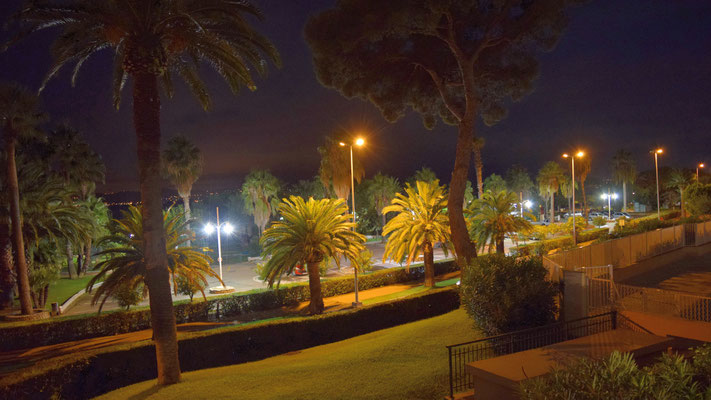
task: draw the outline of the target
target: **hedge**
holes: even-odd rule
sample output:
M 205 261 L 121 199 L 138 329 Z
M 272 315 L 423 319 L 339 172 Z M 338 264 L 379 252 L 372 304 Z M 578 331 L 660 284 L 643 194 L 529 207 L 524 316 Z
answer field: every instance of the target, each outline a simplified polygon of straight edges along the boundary
M 459 308 L 460 302 L 457 288 L 448 288 L 431 290 L 423 294 L 357 309 L 316 316 L 269 322 L 261 324 L 185 334 L 179 340 L 181 370 L 186 371 L 216 367 L 258 360 L 289 352 L 342 340 L 378 330 L 443 314 Z M 22 398 L 45 399 L 59 398 L 88 399 L 124 386 L 156 378 L 155 350 L 152 343 L 146 341 L 101 349 L 44 361 L 16 373 L 0 378 L 0 398 Z
M 95 337 L 116 335 L 150 328 L 150 309 L 111 312 L 98 315 L 86 315 L 53 320 L 46 320 L 29 323 L 17 323 L 0 327 L 0 351 L 8 351 L 78 340 Z M 177 323 L 198 322 L 234 316 L 256 311 L 262 311 L 296 304 L 310 299 L 308 284 L 283 285 L 279 290 L 268 290 L 235 294 L 210 298 L 206 301 L 181 302 L 174 305 Z M 410 267 L 409 272 L 404 268 L 392 268 L 359 276 L 359 290 L 363 290 L 422 279 L 424 275 L 424 266 Z M 354 280 L 350 277 L 340 277 L 322 281 L 322 295 L 328 297 L 354 292 Z M 436 275 L 458 270 L 457 264 L 453 261 L 435 263 Z
M 512 248 L 512 254 L 521 256 L 526 255 L 545 255 L 550 251 L 556 249 L 564 249 L 573 247 L 572 235 L 551 239 L 530 243 L 531 244 L 522 245 Z M 584 242 L 598 239 L 608 234 L 609 230 L 608 228 L 596 228 L 578 233 L 578 242 Z

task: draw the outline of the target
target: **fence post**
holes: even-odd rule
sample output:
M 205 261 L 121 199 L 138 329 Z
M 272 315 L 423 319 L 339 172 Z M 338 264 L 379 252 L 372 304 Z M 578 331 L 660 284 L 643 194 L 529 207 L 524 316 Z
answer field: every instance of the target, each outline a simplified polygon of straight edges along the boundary
M 449 358 L 449 393 L 450 399 L 454 399 L 453 392 L 453 376 L 452 355 L 452 348 L 450 347 L 448 348 Z
M 617 329 L 617 322 L 618 312 L 615 310 L 613 310 L 612 313 L 611 318 L 612 316 L 612 328 L 613 330 Z

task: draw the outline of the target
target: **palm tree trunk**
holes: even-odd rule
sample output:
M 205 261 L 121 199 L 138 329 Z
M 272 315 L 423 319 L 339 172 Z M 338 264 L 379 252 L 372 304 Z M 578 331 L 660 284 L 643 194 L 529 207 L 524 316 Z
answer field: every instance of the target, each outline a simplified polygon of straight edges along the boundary
M 627 196 L 626 185 L 626 181 L 624 181 L 622 182 L 623 188 L 623 207 L 622 211 L 625 212 L 627 211 Z
M 136 133 L 140 188 L 142 204 L 142 216 L 146 269 L 146 283 L 148 287 L 152 329 L 155 343 L 159 384 L 172 384 L 180 381 L 180 369 L 176 328 L 167 262 L 166 245 L 162 213 L 160 163 L 160 97 L 157 85 L 157 76 L 149 73 L 136 73 L 133 78 L 134 124 Z
M 84 263 L 83 256 L 84 254 L 83 247 L 80 246 L 78 250 L 76 268 L 78 277 L 79 276 L 84 276 L 85 269 L 84 268 Z
M 584 181 L 585 180 L 581 179 L 581 188 L 583 199 L 583 211 L 582 215 L 586 221 L 588 216 L 588 211 L 586 193 L 585 188 Z
M 476 176 L 477 182 L 478 198 L 482 198 L 483 194 L 483 161 L 481 155 L 481 146 L 477 145 L 474 145 L 473 148 L 475 164 Z
M 185 194 L 183 192 L 180 196 L 183 202 L 185 215 L 185 218 L 187 222 L 186 225 L 187 229 L 190 230 L 190 224 L 189 222 L 191 218 L 190 201 L 190 193 Z M 188 239 L 186 242 L 187 247 L 191 247 L 191 243 Z
M 309 278 L 310 302 L 308 308 L 310 314 L 320 314 L 324 311 L 324 306 L 321 289 L 320 274 L 319 266 L 321 262 L 307 262 L 307 267 Z
M 68 271 L 69 277 L 70 279 L 74 279 L 77 277 L 77 273 L 75 269 L 74 262 L 74 257 L 73 253 L 72 244 L 71 243 L 67 241 L 66 246 L 67 269 Z
M 0 310 L 8 308 L 12 306 L 13 298 L 13 292 L 15 284 L 15 275 L 13 271 L 13 263 L 12 248 L 10 234 L 10 228 L 8 223 L 5 221 L 0 224 Z
M 551 193 L 550 204 L 550 222 L 551 224 L 555 222 L 555 212 L 554 201 L 555 193 Z
M 686 216 L 684 204 L 684 201 L 683 188 L 680 188 L 680 200 L 681 214 L 681 218 L 685 218 Z
M 385 238 L 383 234 L 384 227 L 386 224 L 386 217 L 385 213 L 382 213 L 381 216 L 381 243 L 385 243 L 386 242 Z
M 470 260 L 476 257 L 476 252 L 469 236 L 463 213 L 464 194 L 466 187 L 467 176 L 469 171 L 474 135 L 473 136 L 474 114 L 471 118 L 463 119 L 459 124 L 454 166 L 450 183 L 450 189 L 448 199 L 449 220 L 452 240 L 455 250 L 458 264 L 461 268 L 469 264 Z
M 85 274 L 91 267 L 91 256 L 92 244 L 92 240 L 93 239 L 89 238 L 84 245 L 84 263 L 83 268 Z
M 424 271 L 425 275 L 424 284 L 425 287 L 435 287 L 435 276 L 433 256 L 433 248 L 432 243 L 428 242 L 423 243 L 424 263 Z
M 16 134 L 8 123 L 5 130 L 6 158 L 7 189 L 10 197 L 10 213 L 12 240 L 17 277 L 21 311 L 22 315 L 28 315 L 32 314 L 32 303 L 27 264 L 26 265 L 25 251 L 22 230 L 22 223 L 20 209 L 19 190 L 15 156 L 16 138 Z
M 502 237 L 496 239 L 496 253 L 503 254 L 505 253 L 504 238 Z

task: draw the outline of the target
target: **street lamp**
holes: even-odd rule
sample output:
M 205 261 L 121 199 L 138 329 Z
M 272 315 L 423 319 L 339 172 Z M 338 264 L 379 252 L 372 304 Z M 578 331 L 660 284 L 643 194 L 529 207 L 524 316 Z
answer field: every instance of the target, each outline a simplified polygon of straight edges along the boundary
M 203 230 L 206 235 L 210 236 L 213 232 L 217 232 L 218 255 L 219 275 L 222 285 L 217 287 L 213 287 L 208 290 L 212 293 L 229 293 L 235 290 L 233 287 L 224 285 L 222 269 L 221 242 L 221 233 L 229 234 L 233 232 L 234 228 L 229 222 L 220 223 L 219 212 L 219 207 L 216 207 L 216 226 L 209 222 L 204 226 Z
M 581 158 L 585 155 L 583 151 L 579 151 L 572 156 L 566 153 L 562 155 L 565 158 L 571 158 L 571 170 L 572 194 L 572 200 L 573 234 L 572 232 L 573 242 L 574 246 L 577 246 L 576 226 L 575 203 L 575 186 L 574 161 L 575 157 Z M 551 215 L 551 222 L 553 221 L 554 217 Z
M 705 166 L 705 164 L 704 163 L 700 163 L 700 165 L 699 163 L 696 169 L 696 176 L 698 182 L 699 180 L 699 168 L 704 168 Z
M 601 199 L 605 200 L 606 198 L 608 201 L 608 220 L 612 220 L 611 213 L 611 200 L 614 199 L 616 200 L 619 196 L 615 193 L 610 193 L 609 187 L 608 189 L 608 193 L 604 194 L 601 195 Z
M 658 155 L 663 153 L 663 149 L 659 148 L 658 149 L 650 151 L 651 154 L 652 152 L 654 156 L 655 166 L 656 185 L 657 197 L 657 207 L 658 219 L 662 219 L 660 217 L 660 202 L 659 185 L 658 162 Z
M 354 182 L 353 152 L 353 145 L 354 144 L 359 147 L 362 147 L 365 143 L 364 138 L 356 138 L 356 139 L 353 144 L 349 144 L 347 144 L 344 142 L 339 142 L 339 145 L 343 147 L 348 146 L 350 151 L 350 167 L 351 189 L 351 201 L 353 221 L 353 229 L 355 232 L 356 216 L 355 205 Z M 358 276 L 357 265 L 353 265 L 354 273 L 354 288 L 355 300 L 352 304 L 352 306 L 357 307 L 362 305 L 358 298 Z

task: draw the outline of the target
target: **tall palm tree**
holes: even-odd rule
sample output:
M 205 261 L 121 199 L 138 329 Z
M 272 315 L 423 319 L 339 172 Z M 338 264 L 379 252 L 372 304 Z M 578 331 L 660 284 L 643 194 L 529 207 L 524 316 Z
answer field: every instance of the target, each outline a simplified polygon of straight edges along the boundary
M 483 177 L 483 162 L 481 154 L 481 150 L 485 145 L 485 138 L 481 137 L 475 137 L 473 147 L 472 149 L 474 157 L 474 161 L 476 173 L 478 194 L 478 198 L 481 198 L 484 192 Z
M 202 173 L 203 167 L 203 158 L 199 148 L 192 143 L 184 136 L 177 136 L 168 141 L 167 146 L 163 153 L 162 162 L 163 174 L 175 187 L 183 202 L 185 216 L 187 223 L 187 228 L 190 229 L 191 214 L 190 205 L 190 199 L 192 187 Z M 185 245 L 190 246 L 190 241 L 187 241 Z
M 559 164 L 553 161 L 549 161 L 540 169 L 537 178 L 539 193 L 545 198 L 549 199 L 550 203 L 550 212 L 549 216 L 551 223 L 555 221 L 555 213 L 554 200 L 555 196 L 559 190 L 564 178 L 564 173 Z
M 684 193 L 685 189 L 693 182 L 691 175 L 682 169 L 675 168 L 671 173 L 666 183 L 666 187 L 673 188 L 679 191 L 680 198 L 681 216 L 682 218 L 686 216 L 685 202 Z
M 424 166 L 418 170 L 408 179 L 406 183 L 414 187 L 418 181 L 429 183 L 431 183 L 438 179 L 435 172 L 431 168 Z
M 631 184 L 634 183 L 637 175 L 636 164 L 634 159 L 631 153 L 624 149 L 619 149 L 612 158 L 613 177 L 617 184 L 621 183 L 623 188 L 623 205 L 624 203 L 623 212 L 627 207 L 627 184 Z
M 496 192 L 486 191 L 482 197 L 474 201 L 467 210 L 470 236 L 475 240 L 480 251 L 484 250 L 488 244 L 490 254 L 495 246 L 497 253 L 505 254 L 504 241 L 506 235 L 531 230 L 532 224 L 518 215 L 514 206 L 518 199 L 516 193 L 505 190 Z
M 88 282 L 87 289 L 92 292 L 97 282 L 104 281 L 96 290 L 92 299 L 92 305 L 99 303 L 99 314 L 108 297 L 127 284 L 134 290 L 144 284 L 148 272 L 145 257 L 145 247 L 142 213 L 140 208 L 131 205 L 128 210 L 122 212 L 122 218 L 115 220 L 116 230 L 111 234 L 102 238 L 100 242 L 112 246 L 96 254 L 107 258 L 96 265 L 100 272 Z M 211 258 L 189 246 L 184 245 L 193 234 L 188 228 L 184 214 L 169 210 L 163 214 L 163 222 L 166 235 L 165 247 L 174 293 L 177 293 L 178 280 L 182 279 L 198 287 L 205 298 L 202 288 L 207 286 L 206 276 L 213 277 L 221 281 L 219 276 L 210 266 Z
M 587 220 L 588 214 L 588 209 L 586 193 L 585 186 L 585 182 L 589 173 L 591 172 L 591 157 L 588 155 L 580 159 L 576 164 L 576 168 L 575 175 L 579 180 L 581 185 L 580 189 L 582 193 L 583 201 L 583 216 L 585 220 Z
M 129 76 L 133 80 L 133 116 L 136 135 L 141 198 L 144 209 L 143 222 L 147 276 L 146 281 L 150 294 L 151 320 L 156 348 L 159 384 L 177 383 L 180 378 L 177 339 L 170 287 L 162 219 L 160 161 L 160 94 L 158 88 L 161 82 L 170 97 L 173 93 L 173 77 L 176 73 L 183 79 L 205 109 L 210 107 L 210 97 L 198 72 L 199 62 L 204 61 L 222 76 L 235 94 L 243 85 L 252 90 L 257 89 L 250 72 L 266 73 L 268 58 L 279 64 L 278 52 L 269 41 L 250 26 L 246 17 L 261 17 L 260 11 L 246 1 L 210 0 L 176 0 L 172 1 L 116 0 L 98 1 L 90 0 L 48 0 L 40 3 L 33 2 L 16 15 L 23 33 L 30 33 L 50 27 L 63 27 L 62 32 L 53 45 L 54 61 L 42 86 L 66 64 L 75 63 L 72 78 L 73 83 L 80 68 L 88 58 L 98 51 L 109 48 L 114 51 L 114 106 L 120 106 L 120 94 Z
M 401 187 L 397 179 L 391 176 L 384 175 L 379 172 L 371 180 L 369 188 L 369 194 L 372 200 L 377 213 L 381 218 L 381 228 L 384 228 L 386 221 L 386 214 L 382 210 L 389 204 Z
M 32 135 L 37 134 L 37 126 L 45 120 L 45 114 L 39 111 L 39 102 L 38 98 L 25 89 L 15 84 L 0 83 L 0 121 L 4 138 L 5 156 L 5 181 L 6 189 L 9 199 L 9 217 L 11 229 L 10 235 L 14 257 L 21 311 L 25 315 L 32 314 L 32 306 L 25 249 L 22 233 L 22 224 L 16 158 L 16 149 L 18 138 L 23 135 Z
M 405 190 L 405 195 L 399 192 L 392 201 L 391 205 L 383 209 L 384 213 L 393 212 L 398 214 L 386 224 L 383 232 L 388 238 L 383 256 L 383 260 L 390 258 L 396 261 L 405 259 L 407 267 L 422 254 L 424 259 L 425 275 L 425 286 L 434 287 L 434 271 L 433 248 L 435 243 L 441 242 L 443 250 L 448 253 L 451 237 L 449 222 L 446 212 L 447 198 L 444 187 L 439 185 L 439 180 L 431 182 L 417 181 L 415 189 L 408 184 Z
M 253 170 L 246 177 L 241 189 L 241 193 L 246 213 L 253 215 L 254 221 L 258 228 L 259 236 L 263 233 L 266 226 L 271 216 L 276 214 L 279 202 L 278 195 L 281 185 L 278 179 L 267 170 Z
M 563 196 L 568 200 L 568 209 L 571 210 L 572 208 L 572 199 L 573 193 L 577 188 L 577 182 L 573 183 L 570 176 L 564 175 L 560 183 L 560 191 Z
M 340 199 L 347 200 L 351 190 L 351 183 L 350 154 L 348 146 L 342 146 L 338 143 L 342 142 L 334 137 L 326 136 L 324 146 L 318 147 L 318 151 L 321 157 L 319 172 L 319 176 L 328 196 L 334 196 Z M 353 179 L 359 184 L 365 174 L 364 168 L 358 157 L 354 154 L 353 161 Z
M 324 305 L 321 290 L 319 267 L 324 260 L 333 259 L 339 264 L 341 254 L 355 266 L 359 255 L 364 249 L 365 238 L 354 230 L 355 225 L 344 201 L 340 199 L 327 199 L 315 200 L 311 197 L 307 200 L 296 196 L 292 196 L 279 204 L 279 211 L 283 219 L 274 222 L 264 233 L 260 241 L 263 247 L 263 254 L 271 256 L 262 269 L 262 278 L 266 280 L 270 287 L 279 282 L 283 274 L 292 272 L 296 265 L 305 263 L 308 269 L 310 297 L 309 312 L 313 314 L 323 313 Z
M 523 198 L 531 195 L 534 185 L 526 168 L 520 165 L 514 165 L 506 171 L 505 179 L 508 189 L 519 195 L 519 200 L 523 201 Z

